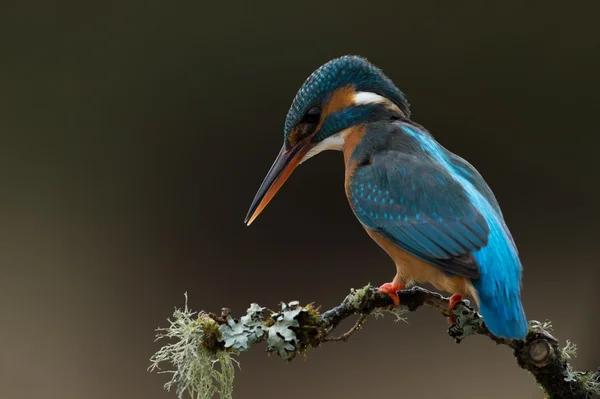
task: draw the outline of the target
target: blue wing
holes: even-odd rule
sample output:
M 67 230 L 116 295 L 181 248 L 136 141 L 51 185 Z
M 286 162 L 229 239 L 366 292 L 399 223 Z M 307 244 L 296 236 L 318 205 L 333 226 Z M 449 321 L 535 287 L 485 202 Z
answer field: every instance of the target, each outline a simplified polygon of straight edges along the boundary
M 440 267 L 448 273 L 474 278 L 480 278 L 478 265 L 472 253 L 486 246 L 490 230 L 484 218 L 470 201 L 462 186 L 457 182 L 443 166 L 428 157 L 421 157 L 397 151 L 385 151 L 374 154 L 369 163 L 358 167 L 351 178 L 349 188 L 350 201 L 356 215 L 363 224 L 390 240 L 396 245 L 415 256 Z
M 457 172 L 477 189 L 491 206 L 498 215 L 504 230 L 506 234 L 512 242 L 515 249 L 518 253 L 514 239 L 504 221 L 502 212 L 498 202 L 494 194 L 479 172 L 468 162 L 459 156 L 448 151 L 447 154 L 451 163 Z
M 450 161 L 457 172 L 477 189 L 484 197 L 498 214 L 501 218 L 503 216 L 497 200 L 492 191 L 478 171 L 467 161 L 459 156 L 448 151 L 447 154 Z

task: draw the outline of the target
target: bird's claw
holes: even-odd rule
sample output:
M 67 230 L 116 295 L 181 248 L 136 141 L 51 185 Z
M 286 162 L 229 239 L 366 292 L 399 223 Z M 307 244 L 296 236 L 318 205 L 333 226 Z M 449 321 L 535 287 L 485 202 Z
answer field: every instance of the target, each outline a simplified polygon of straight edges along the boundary
M 463 297 L 462 296 L 457 294 L 453 294 L 449 299 L 448 306 L 448 311 L 449 315 L 447 319 L 448 320 L 448 324 L 452 324 L 451 325 L 456 323 L 456 319 L 452 311 L 453 311 L 457 304 L 463 301 Z
M 398 307 L 400 304 L 400 300 L 398 294 L 396 292 L 401 290 L 405 287 L 401 284 L 392 282 L 389 282 L 384 284 L 379 287 L 379 291 L 388 295 L 393 301 L 395 307 Z

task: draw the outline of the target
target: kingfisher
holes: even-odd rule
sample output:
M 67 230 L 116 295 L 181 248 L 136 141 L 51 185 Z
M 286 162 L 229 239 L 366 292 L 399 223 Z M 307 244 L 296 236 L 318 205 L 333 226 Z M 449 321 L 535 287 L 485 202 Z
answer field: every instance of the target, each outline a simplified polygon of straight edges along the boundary
M 474 299 L 487 326 L 494 335 L 510 339 L 523 339 L 529 330 L 521 300 L 522 267 L 514 240 L 505 222 L 497 200 L 485 180 L 470 163 L 445 148 L 422 126 L 410 119 L 411 114 L 407 98 L 382 71 L 363 57 L 349 55 L 334 59 L 321 66 L 308 77 L 295 96 L 285 120 L 283 146 L 257 192 L 245 220 L 249 226 L 268 204 L 298 165 L 325 150 L 342 151 L 345 165 L 345 193 L 353 212 L 369 235 L 395 262 L 396 274 L 392 281 L 381 285 L 379 290 L 392 298 L 395 306 L 399 305 L 398 291 L 416 283 L 429 283 L 439 290 L 452 294 L 449 303 L 449 312 L 466 296 Z

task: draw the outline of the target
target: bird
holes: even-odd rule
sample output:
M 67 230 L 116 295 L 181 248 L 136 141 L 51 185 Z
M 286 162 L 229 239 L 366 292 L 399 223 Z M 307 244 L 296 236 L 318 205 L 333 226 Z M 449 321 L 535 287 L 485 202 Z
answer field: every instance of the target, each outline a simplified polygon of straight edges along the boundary
M 449 314 L 465 296 L 474 299 L 488 329 L 496 336 L 509 339 L 523 339 L 529 330 L 521 299 L 522 279 L 522 266 L 517 248 L 494 193 L 478 171 L 466 160 L 448 150 L 435 140 L 431 133 L 411 119 L 411 110 L 406 96 L 381 70 L 365 58 L 357 55 L 346 55 L 334 59 L 317 68 L 304 82 L 295 96 L 285 119 L 283 146 L 255 195 L 245 220 L 248 227 L 268 204 L 299 164 L 326 150 L 342 151 L 345 167 L 344 189 L 351 209 L 368 234 L 395 262 L 396 273 L 392 281 L 381 285 L 378 290 L 391 297 L 395 306 L 399 306 L 398 291 L 417 283 L 429 283 L 437 289 L 451 294 L 448 307 Z

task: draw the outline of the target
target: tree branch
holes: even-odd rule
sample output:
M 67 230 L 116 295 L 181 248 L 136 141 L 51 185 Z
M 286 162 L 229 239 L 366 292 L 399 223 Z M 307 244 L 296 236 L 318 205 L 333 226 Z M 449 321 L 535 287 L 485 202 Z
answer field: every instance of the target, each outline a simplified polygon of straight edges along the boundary
M 246 315 L 238 319 L 233 319 L 228 309 L 224 309 L 221 315 L 201 312 L 196 320 L 186 306 L 184 311 L 176 311 L 170 328 L 159 330 L 158 338 L 166 337 L 180 339 L 177 343 L 167 345 L 151 358 L 151 369 L 157 369 L 160 362 L 170 361 L 175 367 L 172 379 L 167 388 L 172 384 L 177 385 L 180 398 L 186 390 L 198 399 L 211 396 L 200 396 L 201 390 L 210 385 L 205 379 L 216 379 L 215 374 L 195 375 L 190 373 L 182 353 L 185 345 L 180 344 L 185 340 L 195 348 L 199 347 L 200 357 L 205 356 L 214 364 L 220 363 L 232 377 L 231 362 L 225 356 L 249 349 L 251 344 L 267 341 L 267 350 L 289 360 L 311 348 L 315 348 L 326 342 L 345 342 L 365 323 L 369 314 L 380 315 L 384 312 L 390 312 L 400 319 L 405 311 L 414 311 L 423 306 L 434 308 L 444 316 L 453 316 L 456 322 L 448 328 L 448 334 L 458 343 L 468 336 L 474 334 L 485 335 L 495 342 L 512 348 L 518 365 L 531 373 L 550 398 L 571 399 L 591 398 L 600 394 L 600 368 L 595 372 L 575 372 L 568 361 L 575 355 L 576 347 L 568 341 L 563 349 L 558 344 L 558 340 L 550 334 L 552 324 L 531 321 L 528 336 L 523 340 L 510 340 L 494 336 L 485 325 L 481 316 L 471 308 L 468 300 L 458 303 L 451 315 L 447 312 L 449 298 L 416 286 L 399 292 L 401 306 L 394 309 L 391 298 L 369 286 L 357 290 L 353 289 L 341 304 L 320 314 L 312 305 L 300 306 L 298 302 L 282 303 L 279 310 L 264 318 L 264 308 L 252 303 Z M 358 319 L 350 330 L 339 336 L 330 335 L 343 320 L 358 314 Z M 231 397 L 231 386 L 224 389 L 212 387 L 209 393 L 220 392 L 222 399 Z M 194 386 L 194 380 L 201 380 L 205 377 L 202 387 Z M 198 354 L 193 352 L 189 362 L 198 361 Z M 195 333 L 196 340 L 192 342 L 188 338 Z

